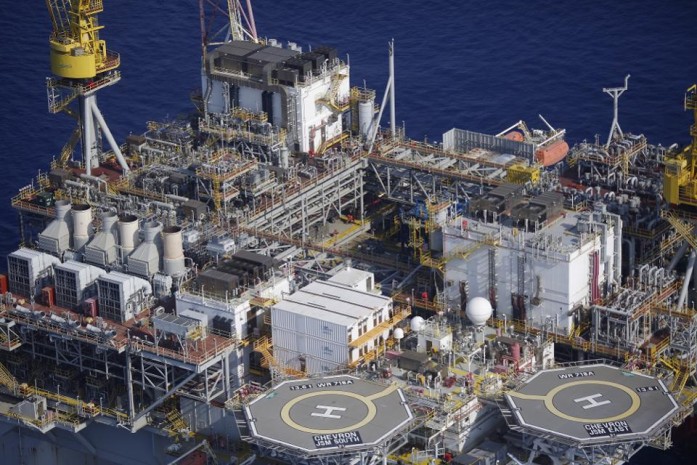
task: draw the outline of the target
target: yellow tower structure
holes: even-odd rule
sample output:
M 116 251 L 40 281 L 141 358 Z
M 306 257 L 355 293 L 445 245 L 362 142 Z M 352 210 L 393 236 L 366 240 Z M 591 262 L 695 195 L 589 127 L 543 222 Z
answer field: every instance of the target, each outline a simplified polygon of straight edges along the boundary
M 118 54 L 107 49 L 105 41 L 100 39 L 99 33 L 103 26 L 99 25 L 97 15 L 103 11 L 103 0 L 45 0 L 53 27 L 49 40 L 51 70 L 54 76 L 47 79 L 48 108 L 51 113 L 64 112 L 78 119 L 79 124 L 61 154 L 61 164 L 66 164 L 71 156 L 77 140 L 81 139 L 84 168 L 87 174 L 91 174 L 91 169 L 99 165 L 100 149 L 99 145 L 100 135 L 105 136 L 125 174 L 129 168 L 96 103 L 96 91 L 114 84 L 120 79 L 120 74 L 117 70 L 120 64 L 120 58 Z M 79 115 L 68 107 L 76 99 L 79 104 Z
M 692 110 L 693 114 L 694 122 L 690 128 L 690 134 L 692 138 L 692 144 L 676 157 L 665 160 L 664 189 L 664 199 L 674 205 L 684 204 L 692 206 L 697 206 L 697 105 L 697 83 L 688 88 L 685 95 L 684 106 L 686 110 Z

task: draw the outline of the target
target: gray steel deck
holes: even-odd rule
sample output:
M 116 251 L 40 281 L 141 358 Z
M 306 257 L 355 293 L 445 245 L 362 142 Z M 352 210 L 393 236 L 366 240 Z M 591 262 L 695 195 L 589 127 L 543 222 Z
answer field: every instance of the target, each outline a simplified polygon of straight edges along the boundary
M 661 380 L 650 376 L 627 371 L 607 365 L 586 365 L 541 371 L 530 378 L 522 386 L 504 395 L 517 423 L 534 434 L 550 435 L 588 445 L 607 443 L 619 441 L 643 440 L 658 432 L 678 410 L 678 405 Z
M 400 432 L 413 418 L 402 391 L 393 385 L 385 386 L 347 375 L 332 377 L 289 381 L 282 383 L 250 403 L 244 410 L 252 437 L 308 453 L 325 453 L 335 449 L 367 449 L 379 444 Z

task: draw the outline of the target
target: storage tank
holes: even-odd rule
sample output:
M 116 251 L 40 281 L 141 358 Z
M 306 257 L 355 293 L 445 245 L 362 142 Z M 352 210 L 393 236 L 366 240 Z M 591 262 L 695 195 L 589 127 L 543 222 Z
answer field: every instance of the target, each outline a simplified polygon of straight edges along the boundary
M 138 243 L 138 218 L 137 216 L 130 214 L 120 216 L 118 225 L 120 245 L 122 252 L 122 256 L 125 262 L 125 258 L 133 251 Z
M 73 224 L 73 248 L 75 251 L 79 251 L 86 245 L 89 240 L 89 230 L 92 219 L 92 215 L 91 206 L 84 204 L 80 204 L 73 206 L 71 212 Z
M 68 223 L 68 219 L 67 215 L 71 208 L 71 203 L 65 200 L 60 200 L 55 203 L 55 219 L 40 233 L 38 242 L 41 249 L 48 252 L 60 255 L 69 248 L 72 225 Z
M 547 146 L 538 148 L 535 153 L 535 157 L 537 161 L 545 166 L 550 166 L 555 164 L 565 158 L 569 150 L 568 144 L 562 140 L 557 140 L 547 145 Z
M 475 327 L 479 327 L 484 326 L 489 318 L 491 318 L 493 311 L 491 304 L 486 298 L 480 297 L 473 297 L 467 304 L 466 315 Z
M 361 136 L 367 137 L 370 126 L 372 122 L 374 109 L 374 101 L 370 100 L 365 101 L 358 102 L 358 109 L 359 131 Z
M 163 263 L 164 273 L 170 276 L 175 276 L 183 274 L 185 271 L 185 259 L 183 251 L 182 232 L 181 228 L 177 226 L 167 226 L 162 232 L 164 250 L 163 252 L 164 258 Z

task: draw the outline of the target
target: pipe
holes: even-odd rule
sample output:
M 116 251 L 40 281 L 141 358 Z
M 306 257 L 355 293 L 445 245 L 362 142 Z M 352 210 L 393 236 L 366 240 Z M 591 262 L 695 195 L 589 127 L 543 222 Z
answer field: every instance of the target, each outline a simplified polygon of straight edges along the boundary
M 687 294 L 689 287 L 690 280 L 692 276 L 694 266 L 697 259 L 697 252 L 694 249 L 690 254 L 686 271 L 678 302 L 677 306 L 678 310 L 682 309 L 686 300 Z
M 688 242 L 683 242 L 666 269 L 668 273 L 672 272 L 688 248 L 689 244 Z
M 151 201 L 150 204 L 155 206 L 169 210 L 172 210 L 176 207 L 173 205 L 165 202 L 157 201 Z
M 388 77 L 388 81 L 379 112 L 377 119 L 373 120 L 369 129 L 369 135 L 370 133 L 368 148 L 368 153 L 371 153 L 377 133 L 380 122 L 389 94 L 390 90 L 392 86 L 392 76 Z
M 176 195 L 172 194 L 165 194 L 165 197 L 174 201 L 185 202 L 189 201 L 190 199 L 186 197 Z
M 627 241 L 628 245 L 629 256 L 628 259 L 628 268 L 630 275 L 633 273 L 635 265 L 636 257 L 635 259 L 636 250 L 636 246 L 634 237 L 629 237 L 631 238 L 623 239 L 623 242 Z
M 98 177 L 86 174 L 80 174 L 80 178 L 83 179 L 95 182 L 99 185 L 103 185 L 104 187 L 104 192 L 106 193 L 108 188 L 108 184 L 107 184 L 106 180 Z
M 622 236 L 623 221 L 620 216 L 613 214 L 614 222 L 615 226 L 614 227 L 615 242 L 614 247 L 614 279 L 618 287 L 622 284 L 622 260 L 623 256 L 622 249 L 622 242 L 623 234 Z
M 394 54 L 394 40 L 393 38 L 389 44 L 389 61 L 390 89 L 390 107 L 391 117 L 390 121 L 391 131 L 391 135 L 393 139 L 396 137 L 396 112 L 395 108 L 396 104 L 395 85 Z

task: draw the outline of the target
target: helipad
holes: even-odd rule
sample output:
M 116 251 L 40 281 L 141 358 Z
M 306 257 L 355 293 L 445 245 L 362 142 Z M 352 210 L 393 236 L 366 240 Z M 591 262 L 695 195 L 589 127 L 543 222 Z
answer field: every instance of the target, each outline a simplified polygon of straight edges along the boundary
M 597 364 L 541 371 L 530 378 L 520 387 L 505 394 L 506 401 L 517 423 L 523 428 L 534 434 L 550 435 L 588 445 L 620 440 L 642 440 L 652 437 L 665 427 L 670 419 L 678 410 L 678 405 L 661 380 L 654 377 L 627 371 L 607 365 Z
M 366 449 L 382 443 L 401 431 L 413 417 L 402 392 L 394 385 L 381 385 L 348 375 L 333 377 L 288 381 L 282 383 L 255 400 L 245 407 L 245 414 L 252 438 L 294 449 L 299 449 L 307 453 L 325 453 L 337 449 Z

